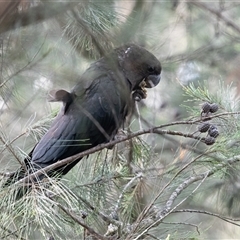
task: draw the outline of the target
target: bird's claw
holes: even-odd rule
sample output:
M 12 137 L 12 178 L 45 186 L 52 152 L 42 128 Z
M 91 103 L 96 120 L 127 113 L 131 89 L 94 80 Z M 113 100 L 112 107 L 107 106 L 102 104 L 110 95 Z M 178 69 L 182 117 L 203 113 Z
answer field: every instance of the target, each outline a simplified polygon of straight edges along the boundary
M 139 102 L 140 101 L 143 99 L 146 99 L 147 97 L 147 91 L 145 87 L 146 85 L 145 81 L 142 81 L 138 88 L 134 91 L 132 95 L 133 95 L 133 98 L 134 100 Z

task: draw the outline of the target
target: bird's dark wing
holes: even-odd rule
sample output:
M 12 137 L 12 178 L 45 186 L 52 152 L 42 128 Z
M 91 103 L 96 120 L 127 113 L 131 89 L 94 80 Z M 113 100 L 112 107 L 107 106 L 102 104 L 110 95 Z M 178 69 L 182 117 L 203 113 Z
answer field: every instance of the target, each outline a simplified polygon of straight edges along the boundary
M 104 142 L 109 141 L 123 122 L 126 115 L 127 96 L 131 95 L 125 91 L 119 89 L 115 82 L 109 74 L 98 74 L 89 86 L 85 90 L 85 95 L 82 94 L 82 89 L 79 97 L 77 89 L 73 89 L 72 95 L 73 99 L 67 110 L 64 107 L 53 123 L 51 127 L 36 146 L 32 155 L 32 162 L 42 167 L 47 166 L 57 161 L 73 155 L 83 151 Z
M 53 123 L 49 130 L 35 147 L 24 161 L 29 172 L 36 169 L 36 164 L 40 168 L 46 167 L 57 161 L 81 152 L 102 143 L 109 141 L 116 133 L 123 122 L 133 103 L 132 97 L 138 101 L 146 97 L 146 88 L 151 88 L 156 86 L 160 82 L 161 65 L 157 58 L 145 49 L 134 44 L 127 44 L 115 49 L 111 52 L 92 64 L 81 77 L 77 84 L 69 94 L 66 90 L 51 91 L 49 101 L 63 101 L 63 107 Z M 25 173 L 25 169 L 21 168 L 7 180 L 5 186 L 7 186 L 23 177 Z M 49 175 L 51 176 L 56 173 L 65 174 L 81 159 L 79 159 L 74 162 L 52 171 Z M 21 194 L 17 194 L 19 197 L 27 191 L 20 189 Z

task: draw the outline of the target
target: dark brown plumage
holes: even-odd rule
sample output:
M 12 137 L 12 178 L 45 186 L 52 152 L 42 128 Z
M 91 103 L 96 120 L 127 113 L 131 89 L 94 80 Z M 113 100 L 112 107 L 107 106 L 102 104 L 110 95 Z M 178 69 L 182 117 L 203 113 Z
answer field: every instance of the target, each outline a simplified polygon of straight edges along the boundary
M 150 88 L 156 86 L 160 80 L 161 66 L 156 57 L 145 49 L 134 44 L 129 44 L 118 48 L 108 55 L 100 59 L 91 65 L 80 78 L 76 86 L 69 92 L 64 90 L 50 91 L 49 101 L 63 101 L 63 107 L 49 129 L 30 154 L 29 159 L 25 161 L 27 168 L 33 167 L 35 169 L 43 168 L 60 160 L 81 152 L 102 143 L 107 142 L 114 138 L 118 130 L 122 125 L 135 100 L 140 100 L 146 97 L 146 92 L 145 87 Z M 80 159 L 63 167 L 54 170 L 50 175 L 55 174 L 66 174 Z M 14 181 L 24 176 L 19 175 Z

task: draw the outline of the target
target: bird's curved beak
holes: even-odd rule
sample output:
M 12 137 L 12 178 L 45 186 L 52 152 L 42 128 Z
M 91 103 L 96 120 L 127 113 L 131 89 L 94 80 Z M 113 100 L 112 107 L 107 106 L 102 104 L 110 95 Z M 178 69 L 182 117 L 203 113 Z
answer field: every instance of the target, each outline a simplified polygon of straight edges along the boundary
M 159 75 L 149 75 L 145 80 L 146 85 L 144 86 L 147 88 L 152 88 L 159 84 L 161 78 L 161 74 L 157 74 Z

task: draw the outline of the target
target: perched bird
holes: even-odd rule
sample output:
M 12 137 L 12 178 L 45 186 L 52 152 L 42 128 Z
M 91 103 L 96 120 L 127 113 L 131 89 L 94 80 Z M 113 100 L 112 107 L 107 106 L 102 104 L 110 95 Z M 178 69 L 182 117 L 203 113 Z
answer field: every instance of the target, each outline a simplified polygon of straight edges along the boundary
M 151 88 L 157 85 L 160 80 L 161 67 L 160 63 L 156 57 L 145 49 L 135 44 L 128 44 L 113 50 L 113 51 L 92 64 L 83 74 L 80 78 L 76 86 L 69 92 L 64 90 L 50 91 L 49 101 L 59 101 L 63 102 L 63 107 L 47 132 L 36 145 L 29 155 L 29 158 L 25 160 L 26 169 L 31 173 L 30 168 L 35 170 L 43 168 L 63 159 L 91 148 L 99 144 L 108 142 L 113 139 L 119 129 L 123 124 L 127 114 L 131 111 L 134 101 L 138 101 L 146 97 L 146 88 Z M 47 175 L 52 176 L 56 174 L 61 175 L 65 174 L 81 160 L 79 159 L 71 163 L 53 170 Z M 14 182 L 27 175 L 21 168 L 21 174 L 14 174 L 8 182 Z

